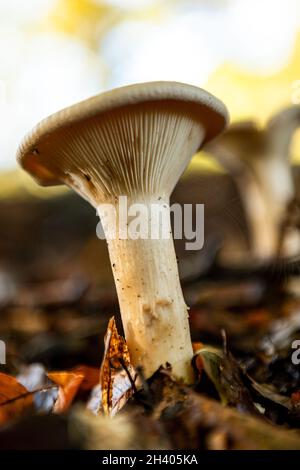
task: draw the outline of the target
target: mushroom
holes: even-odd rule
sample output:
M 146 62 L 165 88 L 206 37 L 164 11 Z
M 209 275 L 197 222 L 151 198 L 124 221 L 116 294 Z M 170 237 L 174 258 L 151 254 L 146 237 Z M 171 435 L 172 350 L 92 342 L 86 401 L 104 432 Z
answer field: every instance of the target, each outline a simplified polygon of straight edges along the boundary
M 174 82 L 155 82 L 127 86 L 104 93 L 54 114 L 43 121 L 25 138 L 18 151 L 18 161 L 42 186 L 64 183 L 72 188 L 98 210 L 106 236 L 119 302 L 123 326 L 133 365 L 143 367 L 146 378 L 150 376 L 163 364 L 170 363 L 176 376 L 190 382 L 193 375 L 191 366 L 192 350 L 187 311 L 180 284 L 172 236 L 151 238 L 136 238 L 123 236 L 121 226 L 120 199 L 126 197 L 128 208 L 139 202 L 145 210 L 140 214 L 141 222 L 147 225 L 154 222 L 155 229 L 160 231 L 162 222 L 151 220 L 151 205 L 155 204 L 162 208 L 165 220 L 170 221 L 169 196 L 191 158 L 204 142 L 210 140 L 222 131 L 227 122 L 227 111 L 222 102 L 200 88 Z M 113 207 L 115 211 L 107 211 L 106 207 Z
M 259 129 L 254 122 L 241 122 L 232 124 L 222 136 L 206 146 L 206 150 L 214 155 L 235 179 L 245 209 L 250 231 L 251 253 L 256 261 L 264 262 L 272 260 L 278 255 L 285 257 L 290 257 L 300 253 L 300 240 L 298 230 L 289 230 L 281 240 L 281 233 L 288 209 L 295 196 L 295 192 L 291 166 L 289 161 L 291 140 L 296 128 L 300 125 L 300 106 L 294 106 L 286 109 L 277 114 L 269 121 L 264 129 Z M 228 254 L 227 259 L 239 252 L 236 248 Z M 249 258 L 249 254 L 244 253 L 244 259 Z

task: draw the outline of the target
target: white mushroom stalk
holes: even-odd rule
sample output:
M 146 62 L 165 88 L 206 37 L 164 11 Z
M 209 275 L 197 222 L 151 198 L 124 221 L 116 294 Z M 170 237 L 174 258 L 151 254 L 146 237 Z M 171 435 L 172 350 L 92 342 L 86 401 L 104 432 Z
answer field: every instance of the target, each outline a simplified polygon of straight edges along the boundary
M 291 140 L 295 130 L 300 124 L 300 107 L 291 107 L 276 115 L 267 125 L 265 129 L 258 129 L 253 122 L 243 122 L 234 124 L 218 139 L 207 146 L 207 150 L 214 154 L 233 176 L 237 184 L 245 209 L 250 230 L 251 248 L 251 253 L 256 261 L 269 261 L 278 255 L 285 257 L 291 257 L 299 254 L 300 246 L 299 233 L 294 229 L 286 233 L 281 245 L 281 231 L 287 212 L 288 206 L 295 196 L 295 192 L 291 166 L 289 161 Z
M 101 95 L 62 111 L 42 122 L 24 141 L 19 150 L 19 159 L 23 167 L 28 171 L 42 184 L 66 183 L 98 209 L 104 228 L 119 301 L 125 335 L 133 365 L 142 367 L 147 378 L 161 366 L 170 363 L 176 376 L 190 383 L 193 379 L 191 360 L 193 355 L 188 320 L 188 313 L 182 293 L 170 225 L 169 197 L 180 176 L 192 157 L 205 140 L 209 140 L 220 132 L 226 124 L 227 112 L 223 104 L 209 94 L 195 87 L 171 82 L 156 82 L 125 87 Z M 123 224 L 124 213 L 120 212 L 120 198 L 126 198 L 129 209 L 134 204 L 140 204 L 139 223 L 150 230 L 139 237 L 136 232 L 132 235 Z M 153 220 L 152 205 L 163 209 L 164 224 L 161 218 Z M 168 237 L 162 237 L 162 225 L 168 228 Z

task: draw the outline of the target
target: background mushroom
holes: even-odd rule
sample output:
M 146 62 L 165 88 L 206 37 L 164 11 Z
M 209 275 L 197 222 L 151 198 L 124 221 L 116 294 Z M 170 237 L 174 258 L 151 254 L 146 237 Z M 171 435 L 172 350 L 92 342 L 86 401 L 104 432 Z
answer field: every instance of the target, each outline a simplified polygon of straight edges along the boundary
M 154 82 L 120 88 L 95 97 L 59 112 L 43 121 L 26 137 L 20 147 L 18 157 L 21 164 L 40 183 L 46 185 L 65 183 L 90 202 L 105 217 L 104 225 L 119 301 L 123 325 L 133 364 L 142 366 L 147 377 L 153 374 L 161 364 L 170 363 L 176 375 L 190 381 L 192 377 L 191 361 L 192 351 L 187 310 L 181 290 L 172 236 L 163 240 L 161 233 L 157 239 L 122 239 L 118 233 L 113 233 L 115 226 L 110 213 L 103 214 L 103 202 L 114 206 L 118 214 L 120 196 L 127 196 L 129 205 L 140 202 L 148 210 L 153 202 L 164 208 L 164 216 L 169 220 L 169 196 L 191 157 L 205 141 L 212 139 L 224 128 L 227 118 L 227 111 L 221 102 L 208 93 L 198 88 L 174 82 Z M 147 212 L 142 222 L 150 223 Z M 162 228 L 160 220 L 156 229 Z
M 267 262 L 273 259 L 278 255 L 285 257 L 297 256 L 300 252 L 300 239 L 298 231 L 294 228 L 287 228 L 284 234 L 281 231 L 295 196 L 295 191 L 290 162 L 290 148 L 294 132 L 300 124 L 300 106 L 294 106 L 286 109 L 276 115 L 269 121 L 264 129 L 259 129 L 254 122 L 242 122 L 234 124 L 220 137 L 206 147 L 224 166 L 234 178 L 239 189 L 248 221 L 250 234 L 251 254 L 255 261 Z M 235 246 L 223 251 L 226 255 L 226 262 L 247 262 L 249 255 Z

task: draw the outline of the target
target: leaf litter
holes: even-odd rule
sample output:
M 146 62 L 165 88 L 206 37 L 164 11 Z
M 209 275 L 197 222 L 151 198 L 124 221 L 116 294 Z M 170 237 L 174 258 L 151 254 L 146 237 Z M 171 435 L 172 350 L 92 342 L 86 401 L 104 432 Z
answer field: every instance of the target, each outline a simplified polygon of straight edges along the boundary
M 284 299 L 275 309 L 266 303 L 240 305 L 241 296 L 237 286 L 226 296 L 223 309 L 219 297 L 215 307 L 212 286 L 208 296 L 201 295 L 191 310 L 191 324 L 194 341 L 194 366 L 197 373 L 197 383 L 192 387 L 186 387 L 175 380 L 170 369 L 160 369 L 149 381 L 144 381 L 142 372 L 132 367 L 126 342 L 117 330 L 115 318 L 106 316 L 107 325 L 105 334 L 103 321 L 94 335 L 97 309 L 92 307 L 92 320 L 79 309 L 72 314 L 68 304 L 66 320 L 54 321 L 57 308 L 52 306 L 38 311 L 31 325 L 29 313 L 26 328 L 14 320 L 15 352 L 24 339 L 43 334 L 47 329 L 46 323 L 53 324 L 52 331 L 63 326 L 62 334 L 66 336 L 65 328 L 71 317 L 74 326 L 68 330 L 69 339 L 76 338 L 75 348 L 68 360 L 70 368 L 60 370 L 50 356 L 46 362 L 27 362 L 15 356 L 6 366 L 7 374 L 0 374 L 0 441 L 5 442 L 7 424 L 13 425 L 10 432 L 20 432 L 30 424 L 34 433 L 35 419 L 40 415 L 41 424 L 53 415 L 63 416 L 74 430 L 74 441 L 64 444 L 84 448 L 104 448 L 111 435 L 122 448 L 158 448 L 162 445 L 166 448 L 244 449 L 253 448 L 299 448 L 300 406 L 300 371 L 291 361 L 291 343 L 300 333 L 299 313 L 300 302 L 293 298 Z M 130 429 L 130 439 L 120 440 L 112 424 L 120 415 L 125 429 Z M 95 353 L 86 363 L 77 359 L 90 341 L 99 346 Z M 86 436 L 74 429 L 79 427 L 88 431 Z M 102 436 L 102 445 L 97 439 L 93 432 Z M 141 425 L 144 430 L 143 439 L 140 434 Z M 104 335 L 104 348 L 100 346 Z M 10 314 L 5 306 L 8 320 Z M 111 425 L 106 420 L 113 418 Z M 91 320 L 91 328 L 86 328 Z

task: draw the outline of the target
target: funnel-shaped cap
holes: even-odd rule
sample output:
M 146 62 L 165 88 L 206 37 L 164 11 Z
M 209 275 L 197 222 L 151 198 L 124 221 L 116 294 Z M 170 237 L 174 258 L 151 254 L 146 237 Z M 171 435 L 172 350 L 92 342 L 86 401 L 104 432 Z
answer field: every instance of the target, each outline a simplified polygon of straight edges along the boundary
M 122 194 L 170 194 L 191 157 L 201 146 L 203 142 L 212 139 L 224 129 L 227 119 L 227 111 L 222 102 L 200 88 L 174 82 L 154 82 L 129 86 L 107 92 L 65 109 L 43 120 L 24 140 L 19 149 L 18 158 L 21 164 L 40 184 L 51 185 L 64 183 L 72 187 L 94 205 Z

